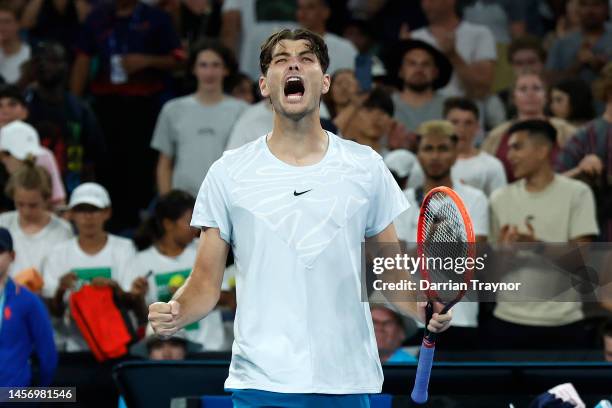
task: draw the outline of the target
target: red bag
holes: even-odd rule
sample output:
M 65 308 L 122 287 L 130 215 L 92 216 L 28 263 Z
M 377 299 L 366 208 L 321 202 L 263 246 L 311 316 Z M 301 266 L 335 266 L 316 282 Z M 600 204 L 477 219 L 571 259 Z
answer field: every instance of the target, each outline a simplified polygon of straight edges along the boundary
M 128 345 L 132 339 L 123 316 L 114 301 L 112 288 L 107 286 L 95 287 L 90 285 L 86 285 L 70 296 L 70 305 L 71 313 L 78 327 L 97 360 L 101 362 L 109 359 L 121 357 L 128 352 Z

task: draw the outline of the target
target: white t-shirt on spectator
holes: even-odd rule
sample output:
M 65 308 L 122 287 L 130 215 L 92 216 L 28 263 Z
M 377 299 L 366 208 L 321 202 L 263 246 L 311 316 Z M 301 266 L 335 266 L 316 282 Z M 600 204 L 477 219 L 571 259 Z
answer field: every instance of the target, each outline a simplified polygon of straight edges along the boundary
M 270 132 L 273 126 L 273 113 L 271 105 L 267 100 L 263 100 L 245 109 L 234 125 L 228 141 L 226 149 L 228 150 L 237 148 L 255 140 L 259 137 Z
M 151 144 L 152 148 L 161 152 L 173 159 L 172 188 L 185 190 L 195 196 L 203 179 L 212 163 L 221 157 L 226 145 L 235 122 L 248 105 L 242 101 L 226 95 L 219 103 L 204 106 L 193 94 L 171 100 L 165 104 L 158 118 Z
M 0 74 L 8 84 L 15 84 L 21 77 L 21 65 L 30 59 L 31 55 L 31 50 L 29 45 L 23 42 L 18 52 L 7 57 L 1 47 L 0 50 Z
M 237 150 L 228 151 L 211 168 L 198 193 L 191 226 L 219 228 L 221 238 L 232 245 L 237 267 L 236 284 L 238 309 L 236 314 L 232 360 L 225 388 L 266 390 L 271 392 L 348 394 L 380 392 L 383 378 L 368 304 L 361 299 L 361 246 L 364 239 L 382 232 L 407 206 L 406 200 L 380 156 L 371 149 L 329 133 L 328 151 L 320 162 L 309 166 L 291 166 L 275 157 L 268 148 L 265 135 Z
M 332 33 L 325 33 L 324 39 L 328 48 L 328 53 L 330 57 L 330 63 L 327 72 L 329 75 L 333 75 L 338 69 L 348 69 L 355 70 L 355 62 L 358 52 L 355 46 L 348 40 Z
M 476 155 L 466 159 L 457 159 L 452 168 L 452 178 L 483 191 L 487 197 L 494 191 L 499 188 L 506 186 L 507 182 L 504 167 L 500 160 L 485 152 L 481 151 Z
M 34 267 L 40 272 L 43 261 L 53 246 L 60 242 L 65 241 L 73 237 L 73 232 L 69 223 L 51 213 L 50 222 L 41 230 L 34 234 L 26 234 L 22 229 L 19 223 L 19 216 L 17 210 L 0 214 L 0 226 L 8 229 L 12 235 L 14 250 L 16 254 L 15 260 L 11 265 L 9 269 L 9 276 L 13 276 L 24 269 Z
M 260 48 L 263 42 L 273 33 L 285 28 L 292 29 L 300 27 L 295 21 L 272 21 L 268 20 L 264 21 L 258 18 L 256 7 L 257 0 L 224 0 L 222 11 L 227 12 L 233 10 L 239 11 L 241 15 L 241 37 L 239 41 L 240 49 L 238 53 L 240 64 L 240 70 L 251 77 L 254 81 L 258 80 L 261 73 L 259 62 Z
M 167 289 L 171 279 L 182 281 L 190 274 L 195 261 L 197 248 L 196 243 L 191 243 L 178 257 L 169 257 L 160 253 L 154 245 L 145 250 L 138 252 L 129 264 L 128 271 L 124 277 L 124 285 L 128 286 L 138 277 L 145 277 L 150 270 L 154 273 L 148 280 L 149 288 L 146 298 L 147 305 L 159 301 L 168 302 L 172 293 Z M 185 333 L 190 340 L 202 344 L 205 350 L 221 351 L 226 343 L 221 311 L 214 309 L 202 320 L 186 327 Z
M 452 187 L 464 202 L 472 221 L 474 229 L 475 235 L 480 236 L 488 236 L 489 228 L 489 220 L 488 201 L 486 197 L 480 190 L 464 184 L 455 182 Z M 410 208 L 395 219 L 394 224 L 399 239 L 409 243 L 416 243 L 417 235 L 417 229 L 419 214 L 421 203 L 417 203 L 416 193 L 414 189 L 407 189 L 404 192 L 407 199 L 410 204 Z M 453 307 L 453 316 L 452 325 L 458 327 L 477 327 L 478 307 L 478 302 L 469 302 L 463 301 Z M 416 322 L 421 327 L 423 327 L 422 323 Z
M 485 26 L 462 21 L 459 25 L 455 33 L 456 37 L 456 49 L 458 53 L 464 60 L 467 64 L 485 60 L 493 61 L 497 59 L 497 54 L 495 40 L 490 30 Z M 442 88 L 439 92 L 448 96 L 465 96 L 466 92 L 455 71 L 447 87 Z M 411 34 L 411 38 L 424 41 L 438 48 L 437 42 L 427 27 L 416 30 Z
M 62 276 L 69 272 L 75 272 L 79 278 L 86 280 L 85 276 L 96 276 L 107 277 L 116 281 L 124 291 L 130 291 L 132 281 L 128 282 L 124 277 L 126 273 L 128 264 L 135 254 L 135 248 L 131 240 L 110 234 L 106 244 L 97 254 L 91 255 L 84 252 L 78 243 L 78 236 L 55 246 L 44 261 L 42 271 L 44 282 L 42 293 L 44 297 L 53 297 L 56 291 Z M 66 315 L 63 320 L 54 319 L 54 324 L 56 331 L 56 342 L 59 349 L 67 351 L 84 351 L 89 349 L 79 330 L 70 316 L 69 308 L 66 308 Z

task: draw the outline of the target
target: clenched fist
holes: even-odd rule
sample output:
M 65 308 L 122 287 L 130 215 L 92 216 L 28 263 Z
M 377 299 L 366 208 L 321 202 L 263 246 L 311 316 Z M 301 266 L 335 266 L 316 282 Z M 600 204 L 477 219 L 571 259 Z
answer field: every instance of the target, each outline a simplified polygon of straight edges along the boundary
M 180 329 L 178 326 L 178 317 L 180 308 L 180 304 L 176 300 L 172 300 L 167 303 L 163 302 L 155 302 L 149 306 L 149 310 L 148 319 L 155 333 L 161 336 L 169 337 L 175 334 Z

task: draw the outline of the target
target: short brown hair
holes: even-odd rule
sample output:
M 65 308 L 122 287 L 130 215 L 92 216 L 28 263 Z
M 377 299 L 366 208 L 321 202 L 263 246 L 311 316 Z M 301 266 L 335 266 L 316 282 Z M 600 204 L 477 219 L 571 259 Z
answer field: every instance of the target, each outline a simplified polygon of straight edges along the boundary
M 542 44 L 541 40 L 533 36 L 527 35 L 515 39 L 511 42 L 507 50 L 507 58 L 509 63 L 512 63 L 512 61 L 514 54 L 521 50 L 530 50 L 536 53 L 543 64 L 546 60 L 546 52 Z
M 595 82 L 593 87 L 596 98 L 597 98 L 603 102 L 606 103 L 612 99 L 612 62 L 609 62 L 601 71 L 599 77 Z
M 272 52 L 277 44 L 284 40 L 306 40 L 309 44 L 309 48 L 316 56 L 322 68 L 323 73 L 326 72 L 329 66 L 329 58 L 327 46 L 322 37 L 312 31 L 304 29 L 296 29 L 294 30 L 284 29 L 271 35 L 261 46 L 260 59 L 260 68 L 263 75 L 266 74 L 272 59 Z
M 13 199 L 16 188 L 21 188 L 27 190 L 33 190 L 40 191 L 44 199 L 47 200 L 52 197 L 52 185 L 51 178 L 48 172 L 45 168 L 35 165 L 35 158 L 31 157 L 24 161 L 24 163 L 9 179 L 4 192 Z

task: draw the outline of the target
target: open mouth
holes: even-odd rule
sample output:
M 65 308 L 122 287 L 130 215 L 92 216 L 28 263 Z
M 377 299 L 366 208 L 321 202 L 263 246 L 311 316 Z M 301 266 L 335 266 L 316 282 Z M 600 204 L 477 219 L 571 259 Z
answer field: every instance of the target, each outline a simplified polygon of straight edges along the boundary
M 304 94 L 305 90 L 304 86 L 303 81 L 300 77 L 290 77 L 285 81 L 284 92 L 285 96 L 290 100 L 299 100 Z

